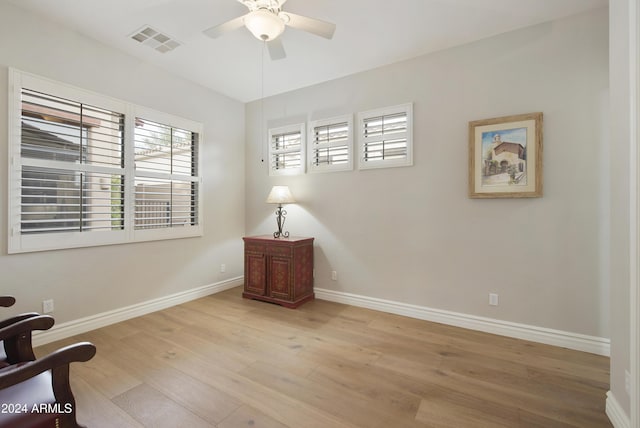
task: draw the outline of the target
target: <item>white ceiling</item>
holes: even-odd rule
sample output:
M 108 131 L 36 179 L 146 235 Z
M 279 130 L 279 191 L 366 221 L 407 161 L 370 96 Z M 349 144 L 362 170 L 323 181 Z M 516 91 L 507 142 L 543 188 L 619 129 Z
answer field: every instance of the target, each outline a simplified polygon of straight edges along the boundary
M 326 0 L 320 1 L 290 0 L 282 7 L 286 11 L 335 23 L 337 27 L 333 40 L 327 40 L 289 27 L 281 37 L 287 54 L 286 60 L 270 61 L 267 54 L 262 65 L 263 44 L 243 28 L 214 39 L 204 36 L 202 30 L 247 13 L 246 7 L 234 0 L 7 0 L 15 5 L 46 16 L 76 31 L 192 81 L 243 102 L 307 86 L 531 25 L 556 19 L 607 5 L 608 0 Z M 130 35 L 145 25 L 150 25 L 184 44 L 173 51 L 162 54 L 131 39 Z M 261 66 L 264 66 L 264 88 L 261 87 Z

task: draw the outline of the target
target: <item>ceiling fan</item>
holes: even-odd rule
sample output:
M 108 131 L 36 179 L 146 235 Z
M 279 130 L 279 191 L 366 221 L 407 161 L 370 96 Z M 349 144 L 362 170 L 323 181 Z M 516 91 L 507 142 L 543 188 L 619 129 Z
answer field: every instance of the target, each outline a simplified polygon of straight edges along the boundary
M 258 39 L 266 42 L 272 61 L 287 57 L 279 37 L 287 26 L 305 31 L 328 39 L 332 39 L 335 29 L 335 24 L 283 11 L 281 6 L 288 0 L 237 0 L 249 9 L 249 13 L 221 24 L 212 27 L 204 31 L 204 34 L 212 38 L 216 38 L 225 33 L 245 26 Z

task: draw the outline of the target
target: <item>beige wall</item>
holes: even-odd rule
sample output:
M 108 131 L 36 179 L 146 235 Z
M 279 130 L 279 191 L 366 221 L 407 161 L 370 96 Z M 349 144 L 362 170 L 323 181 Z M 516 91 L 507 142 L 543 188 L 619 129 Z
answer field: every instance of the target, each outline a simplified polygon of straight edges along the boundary
M 52 297 L 55 302 L 55 317 L 58 324 L 241 276 L 243 272 L 242 247 L 244 200 L 244 108 L 243 104 L 188 82 L 34 15 L 0 1 L 0 274 L 0 292 L 16 295 L 18 302 L 15 311 L 42 310 L 41 301 Z M 205 131 L 202 150 L 204 186 L 204 237 L 14 255 L 7 255 L 7 67 L 13 67 L 82 88 L 203 123 Z M 220 273 L 220 266 L 225 263 L 226 273 Z
M 274 126 L 328 117 L 410 102 L 414 103 L 414 167 L 301 175 L 293 177 L 270 177 L 261 157 L 268 153 L 260 132 L 261 102 L 248 103 L 246 110 L 246 229 L 249 234 L 271 233 L 275 227 L 273 208 L 264 202 L 272 184 L 288 184 L 299 203 L 287 206 L 288 216 L 286 227 L 292 234 L 316 236 L 315 287 L 601 337 L 609 337 L 609 265 L 608 44 L 608 17 L 606 9 L 521 30 L 266 99 L 263 106 L 265 123 Z M 539 199 L 474 200 L 467 198 L 467 129 L 468 121 L 536 111 L 544 111 L 544 197 Z M 500 306 L 488 306 L 489 292 L 499 293 Z M 338 272 L 338 281 L 331 281 L 331 270 Z M 265 82 L 269 82 L 267 63 Z

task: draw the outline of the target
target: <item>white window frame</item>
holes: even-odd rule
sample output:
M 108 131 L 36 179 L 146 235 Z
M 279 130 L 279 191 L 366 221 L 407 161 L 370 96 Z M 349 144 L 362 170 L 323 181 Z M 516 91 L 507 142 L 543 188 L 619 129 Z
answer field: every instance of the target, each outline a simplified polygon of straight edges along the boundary
M 400 105 L 382 108 L 357 113 L 358 134 L 357 132 L 358 150 L 358 169 L 366 169 L 413 166 L 413 103 L 407 103 Z M 383 140 L 385 136 L 377 138 L 365 138 L 364 131 L 365 120 L 376 117 L 393 115 L 402 113 L 406 114 L 407 119 L 405 136 L 407 143 L 407 153 L 405 158 L 401 159 L 386 159 L 365 161 L 364 157 L 366 145 L 372 142 Z M 393 137 L 397 138 L 400 134 Z
M 308 160 L 307 158 L 309 172 L 318 173 L 340 171 L 348 171 L 353 170 L 353 115 L 349 114 L 340 116 L 312 121 L 309 124 L 308 149 Z M 316 143 L 316 128 L 340 124 L 346 123 L 348 128 L 347 140 L 346 143 L 336 143 L 332 142 Z M 339 147 L 346 146 L 347 150 L 348 162 L 344 164 L 329 164 L 315 165 L 313 161 L 317 149 Z
M 203 235 L 203 218 L 204 194 L 201 165 L 198 165 L 198 210 L 198 224 L 190 227 L 169 228 L 148 230 L 134 230 L 133 216 L 135 191 L 134 184 L 135 178 L 133 145 L 134 121 L 137 114 L 147 114 L 149 120 L 155 120 L 198 133 L 198 164 L 202 161 L 201 150 L 203 138 L 203 124 L 155 111 L 116 99 L 11 68 L 9 70 L 8 111 L 8 254 L 38 251 L 128 243 L 142 241 L 183 238 Z M 117 168 L 125 178 L 125 189 L 124 228 L 120 230 L 109 230 L 94 232 L 59 232 L 36 234 L 21 234 L 21 182 L 23 161 L 21 157 L 21 116 L 22 112 L 21 99 L 22 88 L 28 89 L 125 114 L 124 168 Z M 91 165 L 83 167 L 89 171 L 113 173 L 114 169 Z M 53 161 L 39 160 L 39 166 L 61 166 Z
M 306 161 L 306 142 L 305 123 L 298 123 L 269 129 L 268 132 L 269 176 L 294 175 L 304 174 Z M 293 133 L 295 133 L 299 131 L 300 137 L 300 166 L 296 168 L 274 169 L 274 156 L 286 153 L 295 153 L 299 150 L 285 149 L 277 150 L 273 149 L 272 141 L 274 136 Z

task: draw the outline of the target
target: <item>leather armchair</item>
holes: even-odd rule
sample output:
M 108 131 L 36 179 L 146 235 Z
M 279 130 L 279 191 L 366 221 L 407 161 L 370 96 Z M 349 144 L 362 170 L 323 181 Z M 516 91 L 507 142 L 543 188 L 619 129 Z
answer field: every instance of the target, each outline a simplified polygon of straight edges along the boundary
M 69 381 L 70 362 L 85 362 L 93 358 L 96 352 L 95 346 L 87 341 L 62 348 L 48 355 L 37 360 L 13 365 L 0 369 L 0 405 L 5 406 L 0 413 L 0 428 L 18 427 L 25 428 L 81 428 L 76 419 L 76 405 Z

